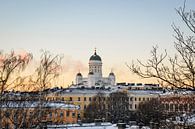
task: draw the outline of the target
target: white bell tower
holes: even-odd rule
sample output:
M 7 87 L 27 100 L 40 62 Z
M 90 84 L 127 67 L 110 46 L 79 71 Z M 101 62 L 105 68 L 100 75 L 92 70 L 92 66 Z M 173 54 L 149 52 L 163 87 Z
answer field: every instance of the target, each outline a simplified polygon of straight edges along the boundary
M 96 48 L 94 54 L 94 55 L 91 56 L 89 60 L 89 74 L 91 71 L 94 75 L 96 79 L 97 78 L 98 80 L 98 78 L 102 78 L 102 61 L 100 56 L 98 54 L 97 56 L 96 50 Z

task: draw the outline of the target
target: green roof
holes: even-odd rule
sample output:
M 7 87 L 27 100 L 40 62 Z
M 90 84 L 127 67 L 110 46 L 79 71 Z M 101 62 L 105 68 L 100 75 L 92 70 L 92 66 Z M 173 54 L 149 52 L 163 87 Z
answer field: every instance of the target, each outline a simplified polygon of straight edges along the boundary
M 101 61 L 101 57 L 95 53 L 97 52 L 95 51 L 94 55 L 91 56 L 89 60 L 94 60 Z

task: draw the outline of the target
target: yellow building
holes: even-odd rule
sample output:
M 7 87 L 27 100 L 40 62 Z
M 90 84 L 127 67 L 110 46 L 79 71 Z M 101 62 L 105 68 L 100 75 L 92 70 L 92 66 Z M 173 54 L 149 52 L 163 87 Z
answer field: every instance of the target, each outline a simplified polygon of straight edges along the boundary
M 84 116 L 84 111 L 87 107 L 93 100 L 94 102 L 96 98 L 95 97 L 98 93 L 102 93 L 106 96 L 108 96 L 111 92 L 106 90 L 102 90 L 86 89 L 70 89 L 63 91 L 59 92 L 55 92 L 48 95 L 46 99 L 50 101 L 64 101 L 66 103 L 73 104 L 79 107 L 80 108 L 78 112 L 78 119 L 82 119 L 84 117 L 83 114 Z
M 128 87 L 124 86 L 114 86 L 112 87 L 106 87 L 106 89 L 102 89 L 84 88 L 73 88 L 58 90 L 55 92 L 50 93 L 47 97 L 47 100 L 52 101 L 63 101 L 66 103 L 68 103 L 73 104 L 81 108 L 78 110 L 78 119 L 81 119 L 81 121 L 84 117 L 84 112 L 87 107 L 92 101 L 96 100 L 96 98 L 95 98 L 98 93 L 100 93 L 104 94 L 105 98 L 105 102 L 106 101 L 110 94 L 114 92 L 123 92 L 127 93 L 128 98 L 129 102 L 129 110 L 131 111 L 135 111 L 139 108 L 139 104 L 150 100 L 153 98 L 157 98 L 164 92 L 161 90 L 139 90 L 141 89 L 137 90 L 128 90 Z M 105 105 L 106 108 L 109 105 Z
M 77 119 L 79 107 L 71 104 L 68 104 L 56 102 L 44 102 L 42 103 L 29 101 L 31 102 L 25 102 L 17 101 L 19 102 L 13 101 L 15 102 L 12 101 L 8 102 L 2 102 L 0 108 L 0 128 L 5 128 L 14 129 L 14 127 L 21 128 L 30 128 L 40 124 L 44 125 L 45 123 L 54 124 L 60 124 L 77 123 L 78 119 Z

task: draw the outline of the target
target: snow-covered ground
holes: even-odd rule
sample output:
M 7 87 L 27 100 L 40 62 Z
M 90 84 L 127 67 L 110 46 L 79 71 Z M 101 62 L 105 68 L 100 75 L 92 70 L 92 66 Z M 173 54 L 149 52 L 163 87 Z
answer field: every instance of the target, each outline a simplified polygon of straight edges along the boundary
M 117 125 L 116 124 L 106 123 L 101 123 L 101 125 L 97 126 L 96 127 L 95 123 L 91 123 L 89 124 L 84 124 L 81 126 L 77 124 L 61 125 L 52 125 L 48 126 L 48 129 L 118 129 Z M 132 126 L 128 126 L 127 124 L 126 129 L 139 129 L 139 126 L 134 125 Z M 148 127 L 143 127 L 140 129 L 151 129 Z

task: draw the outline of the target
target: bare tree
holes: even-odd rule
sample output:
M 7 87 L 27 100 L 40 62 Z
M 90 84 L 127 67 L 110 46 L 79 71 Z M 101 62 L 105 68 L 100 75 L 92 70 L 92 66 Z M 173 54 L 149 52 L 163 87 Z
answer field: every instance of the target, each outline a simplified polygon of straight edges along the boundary
M 194 10 L 186 11 L 185 8 L 185 4 L 184 2 L 184 6 L 179 8 L 180 9 L 176 9 L 176 11 L 191 33 L 187 37 L 180 29 L 180 28 L 174 25 L 172 27 L 175 33 L 174 37 L 175 37 L 174 47 L 175 47 L 177 54 L 173 57 L 169 57 L 166 51 L 166 49 L 164 53 L 159 54 L 159 50 L 157 46 L 153 47 L 152 51 L 151 52 L 151 58 L 146 61 L 148 62 L 144 63 L 142 61 L 138 60 L 136 64 L 134 61 L 131 65 L 126 64 L 132 72 L 143 78 L 155 78 L 161 82 L 165 86 L 169 86 L 177 88 L 188 88 L 195 89 L 195 12 Z
M 58 78 L 61 68 L 61 64 L 62 56 L 58 55 L 54 55 L 52 54 L 48 51 L 42 51 L 42 54 L 40 59 L 40 63 L 35 72 L 35 77 L 34 82 L 37 86 L 37 90 L 39 91 L 43 91 L 46 90 L 46 89 L 51 87 L 53 79 L 54 80 L 57 76 Z
M 47 103 L 46 98 L 47 92 L 46 90 L 52 86 L 52 82 L 57 76 L 58 78 L 61 68 L 61 64 L 62 56 L 58 55 L 54 55 L 52 54 L 48 51 L 42 51 L 42 54 L 40 59 L 40 63 L 35 72 L 34 78 L 33 76 L 31 79 L 31 81 L 35 84 L 36 88 L 35 90 L 38 92 L 38 96 L 37 100 L 39 104 L 38 105 L 36 109 L 37 109 L 35 114 L 34 115 L 34 119 L 38 120 L 38 125 L 36 126 L 42 127 L 42 116 L 45 116 L 47 112 L 48 111 L 44 110 L 43 109 Z
M 1 58 L 3 62 L 1 62 L 2 67 L 1 74 L 2 75 L 0 79 L 1 83 L 1 86 L 3 97 L 0 98 L 5 100 L 1 103 L 0 111 L 1 121 L 0 120 L 1 127 L 14 127 L 14 129 L 21 128 L 43 127 L 43 118 L 48 115 L 47 106 L 48 102 L 45 99 L 46 93 L 46 89 L 52 85 L 52 81 L 59 75 L 60 69 L 60 65 L 62 57 L 58 55 L 53 55 L 47 51 L 42 51 L 42 53 L 39 66 L 36 69 L 35 74 L 30 77 L 28 86 L 32 86 L 35 88 L 31 88 L 35 92 L 20 92 L 16 93 L 6 92 L 7 91 L 16 88 L 16 86 L 24 86 L 22 83 L 24 79 L 18 75 L 25 67 L 33 56 L 29 55 L 21 56 L 16 56 L 13 51 L 10 55 L 2 56 Z M 12 78 L 15 74 L 19 76 L 16 79 Z
M 28 65 L 32 58 L 32 54 L 28 53 L 27 53 L 24 55 L 18 54 L 13 51 L 9 52 L 11 53 L 6 53 L 0 52 L 0 91 L 1 97 L 5 91 L 10 91 L 16 88 L 22 84 L 24 77 L 23 79 L 20 75 L 20 71 L 21 73 L 26 67 Z
M 140 104 L 137 111 L 136 112 L 137 116 L 137 120 L 139 123 L 143 123 L 145 125 L 149 125 L 151 121 L 152 122 L 153 122 L 159 125 L 160 125 L 161 121 L 165 118 L 164 115 L 165 114 L 163 106 L 160 101 L 159 99 L 155 98 L 154 98 L 149 101 L 140 103 Z
M 103 93 L 99 93 L 95 96 L 93 100 L 88 106 L 84 112 L 85 120 L 85 122 L 94 122 L 95 120 L 96 119 L 104 121 L 107 121 L 115 123 L 120 122 L 128 122 L 130 118 L 129 113 L 130 115 L 129 106 L 129 102 L 128 98 L 127 93 L 121 92 L 113 92 L 115 93 L 110 93 L 109 96 L 108 96 Z
M 108 105 L 108 109 L 110 121 L 115 123 L 120 122 L 128 122 L 129 120 L 129 116 L 130 118 L 129 113 L 130 113 L 129 108 L 129 99 L 126 92 L 114 92 L 109 95 Z
M 173 57 L 169 56 L 168 55 L 166 49 L 164 53 L 160 53 L 159 50 L 158 46 L 153 47 L 151 51 L 151 58 L 147 59 L 145 63 L 140 60 L 138 60 L 129 65 L 127 64 L 128 68 L 134 73 L 139 76 L 143 78 L 150 78 L 157 79 L 161 85 L 165 87 L 169 87 L 177 89 L 190 89 L 195 90 L 195 12 L 194 10 L 186 11 L 185 1 L 183 7 L 176 9 L 177 14 L 181 17 L 181 19 L 184 23 L 185 27 L 189 30 L 189 32 L 184 33 L 180 28 L 174 24 L 172 26 L 174 32 L 174 36 L 175 40 L 174 45 L 176 52 L 176 53 Z M 170 121 L 169 126 L 173 126 L 173 121 Z M 177 114 L 179 113 L 175 114 L 178 116 L 182 114 L 183 113 Z M 165 114 L 166 118 L 170 117 L 169 116 Z M 189 117 L 192 112 L 188 114 Z M 165 123 L 160 123 L 166 125 L 166 121 Z
M 102 120 L 104 117 L 106 121 L 107 116 L 106 118 L 107 109 L 106 107 L 107 103 L 106 101 L 107 99 L 107 98 L 104 93 L 100 92 L 95 96 L 94 97 L 92 101 L 87 107 L 84 112 L 84 121 L 87 122 L 93 122 L 98 119 L 101 120 Z
M 12 51 L 9 53 L 3 53 L 1 50 L 0 55 L 0 107 L 2 108 L 3 105 L 9 105 L 11 97 L 10 92 L 11 91 L 15 90 L 17 88 L 22 88 L 21 86 L 26 78 L 26 77 L 21 76 L 21 72 L 25 70 L 26 66 L 28 65 L 32 58 L 32 54 L 28 53 L 23 54 L 19 54 L 14 51 Z M 3 118 L 5 117 L 10 120 L 11 116 L 9 115 L 9 111 L 6 109 L 2 110 L 0 110 L 0 129 L 2 126 Z

